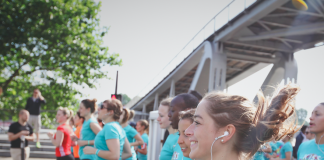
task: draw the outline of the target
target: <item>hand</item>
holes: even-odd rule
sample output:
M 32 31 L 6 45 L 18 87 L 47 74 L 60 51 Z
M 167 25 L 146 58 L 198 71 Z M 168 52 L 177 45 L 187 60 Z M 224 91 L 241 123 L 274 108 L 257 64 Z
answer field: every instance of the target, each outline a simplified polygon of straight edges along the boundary
M 41 93 L 38 89 L 38 97 L 41 97 Z
M 19 132 L 20 136 L 25 135 L 23 136 L 27 136 L 31 133 L 30 132 L 26 130 L 22 130 L 24 131 Z
M 95 147 L 86 146 L 83 150 L 84 154 L 95 154 L 97 149 L 93 148 Z
M 70 137 L 72 141 L 76 141 L 79 140 L 77 136 L 75 134 L 71 134 Z
M 52 138 L 54 134 L 50 132 L 47 133 L 47 134 L 49 138 Z

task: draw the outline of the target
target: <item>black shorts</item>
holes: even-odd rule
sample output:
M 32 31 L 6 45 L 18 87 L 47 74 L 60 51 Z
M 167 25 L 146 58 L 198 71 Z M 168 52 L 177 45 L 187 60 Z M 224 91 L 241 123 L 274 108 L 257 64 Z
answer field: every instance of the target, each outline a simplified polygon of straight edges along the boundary
M 80 160 L 80 158 L 75 158 L 75 160 Z
M 74 156 L 71 154 L 69 155 L 67 155 L 62 157 L 58 157 L 55 159 L 60 160 L 75 160 Z

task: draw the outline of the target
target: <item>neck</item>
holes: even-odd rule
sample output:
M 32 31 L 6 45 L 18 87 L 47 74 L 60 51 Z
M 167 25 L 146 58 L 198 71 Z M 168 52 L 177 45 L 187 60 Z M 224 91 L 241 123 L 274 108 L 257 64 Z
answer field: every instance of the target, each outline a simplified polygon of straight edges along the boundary
M 89 120 L 92 116 L 92 114 L 89 114 L 84 117 L 86 119 L 84 120 Z
M 212 159 L 215 160 L 222 159 L 226 160 L 224 159 L 228 160 L 226 159 L 235 160 L 239 160 L 239 155 L 235 152 L 231 150 L 230 151 L 228 146 L 225 146 L 220 148 L 223 148 L 221 149 L 216 152 L 214 150 Z M 210 156 L 210 152 L 208 156 L 206 159 L 206 160 L 210 160 L 211 159 Z M 222 144 L 225 145 L 227 144 Z
M 121 124 L 122 128 L 126 127 L 128 125 L 127 121 L 126 123 Z
M 170 126 L 166 129 L 169 131 L 169 134 L 173 134 L 177 132 L 177 130 L 172 128 L 172 126 Z
M 64 121 L 59 123 L 59 125 L 66 124 L 67 124 L 68 120 L 66 120 Z
M 323 132 L 321 133 L 316 133 L 315 136 L 315 140 L 316 144 L 324 144 L 324 133 Z M 323 136 L 322 138 L 320 137 Z
M 145 134 L 144 133 L 144 130 L 143 130 L 138 133 L 141 135 Z
M 34 96 L 32 97 L 36 99 L 37 97 L 38 96 Z
M 26 121 L 24 122 L 23 120 L 19 119 L 18 122 L 19 123 L 24 126 L 25 126 L 27 122 Z
M 110 122 L 117 121 L 112 118 L 113 117 L 108 117 L 104 119 L 103 120 L 103 121 L 105 124 Z

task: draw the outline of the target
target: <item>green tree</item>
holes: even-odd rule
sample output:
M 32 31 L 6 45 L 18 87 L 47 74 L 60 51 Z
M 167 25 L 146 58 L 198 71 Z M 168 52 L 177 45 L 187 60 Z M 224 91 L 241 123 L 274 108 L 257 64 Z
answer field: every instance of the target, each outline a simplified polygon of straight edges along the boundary
M 132 99 L 125 94 L 122 94 L 122 104 L 125 105 Z
M 106 78 L 107 72 L 100 69 L 106 65 L 121 65 L 121 61 L 118 54 L 108 54 L 108 47 L 103 46 L 102 37 L 107 33 L 108 28 L 99 28 L 99 21 L 98 14 L 101 5 L 96 3 L 92 0 L 60 0 L 56 1 L 46 0 L 37 0 L 21 1 L 9 0 L 0 2 L 0 86 L 4 92 L 1 96 L 0 109 L 10 110 L 10 115 L 16 114 L 16 111 L 24 107 L 27 97 L 31 96 L 31 89 L 37 86 L 42 92 L 48 102 L 44 107 L 45 110 L 54 110 L 60 106 L 71 106 L 78 101 L 73 97 L 79 93 L 72 85 L 86 85 L 93 89 L 97 79 Z M 46 114 L 52 118 L 54 114 Z

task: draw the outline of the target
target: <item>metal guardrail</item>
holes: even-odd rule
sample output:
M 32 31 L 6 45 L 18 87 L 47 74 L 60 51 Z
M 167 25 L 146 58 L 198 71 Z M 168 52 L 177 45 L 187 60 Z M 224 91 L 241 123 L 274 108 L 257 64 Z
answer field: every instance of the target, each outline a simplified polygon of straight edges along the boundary
M 155 86 L 166 76 L 179 64 L 189 55 L 193 52 L 195 48 L 196 48 L 203 42 L 211 35 L 213 34 L 219 29 L 230 22 L 233 18 L 244 11 L 257 0 L 233 0 L 228 4 L 220 11 L 209 21 L 207 23 L 181 50 L 181 51 L 177 53 L 165 67 L 148 83 L 148 85 L 143 88 L 137 95 L 137 96 L 142 97 L 147 93 Z

